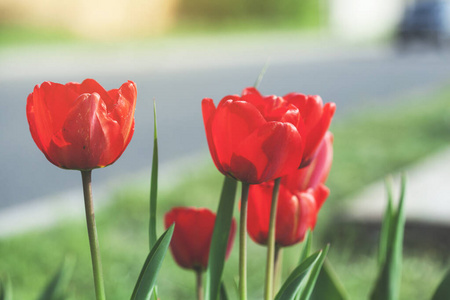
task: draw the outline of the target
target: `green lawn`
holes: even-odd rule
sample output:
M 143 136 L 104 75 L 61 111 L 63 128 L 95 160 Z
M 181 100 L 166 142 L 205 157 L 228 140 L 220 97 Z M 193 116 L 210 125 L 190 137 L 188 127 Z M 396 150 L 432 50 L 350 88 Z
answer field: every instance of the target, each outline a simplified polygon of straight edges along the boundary
M 388 173 L 396 173 L 415 161 L 450 145 L 450 88 L 444 88 L 431 95 L 405 99 L 398 106 L 361 112 L 356 116 L 350 116 L 343 122 L 333 124 L 334 140 L 334 161 L 328 184 L 331 190 L 331 196 L 324 205 L 315 234 L 315 240 L 318 247 L 328 242 L 325 233 L 334 225 L 333 221 L 342 206 L 343 201 L 369 183 L 382 178 Z M 0 276 L 9 275 L 14 288 L 14 299 L 34 299 L 44 285 L 66 256 L 76 258 L 76 266 L 70 289 L 72 299 L 94 299 L 88 241 L 84 220 L 80 219 L 61 224 L 51 229 L 38 231 L 0 240 Z M 148 251 L 148 202 L 149 186 L 141 182 L 119 187 L 111 195 L 111 204 L 96 213 L 108 299 L 128 299 Z M 205 157 L 205 165 L 194 168 L 179 170 L 183 177 L 174 184 L 160 189 L 158 206 L 159 226 L 158 232 L 162 233 L 162 215 L 173 206 L 205 206 L 215 210 L 218 203 L 222 177 L 215 169 L 209 157 Z M 353 299 L 366 299 L 376 274 L 375 250 L 355 252 L 351 237 L 341 236 L 337 246 L 333 248 L 333 238 L 329 258 Z M 431 251 L 419 252 L 406 248 L 403 274 L 402 299 L 427 299 L 440 280 L 445 270 L 444 260 L 449 259 Z M 194 273 L 179 269 L 168 254 L 163 264 L 158 281 L 160 299 L 194 299 Z M 265 248 L 250 242 L 249 253 L 249 299 L 261 299 L 263 274 L 262 268 L 265 260 Z M 237 272 L 237 247 L 235 247 L 225 269 L 225 280 L 228 286 L 233 286 Z M 287 248 L 284 255 L 285 275 L 289 270 L 290 262 L 297 262 L 300 245 Z M 101 170 L 95 170 L 95 176 L 101 176 Z M 80 186 L 80 206 L 83 204 Z

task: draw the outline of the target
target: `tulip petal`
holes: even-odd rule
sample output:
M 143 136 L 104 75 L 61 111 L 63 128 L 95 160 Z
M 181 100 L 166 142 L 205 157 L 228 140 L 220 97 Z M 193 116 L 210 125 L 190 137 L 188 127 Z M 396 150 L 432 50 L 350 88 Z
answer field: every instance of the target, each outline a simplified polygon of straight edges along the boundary
M 330 191 L 328 187 L 327 188 L 324 184 L 320 184 L 317 188 L 315 188 L 313 192 L 317 208 L 318 211 L 322 206 L 325 201 L 329 195 Z
M 217 159 L 222 168 L 225 172 L 229 171 L 231 160 L 233 155 L 238 149 L 244 140 L 257 129 L 266 123 L 259 111 L 251 104 L 246 102 L 228 100 L 218 107 L 211 122 L 210 132 L 210 137 L 217 156 Z
M 336 107 L 334 103 L 328 103 L 324 106 L 322 116 L 318 123 L 309 131 L 307 138 L 308 141 L 304 153 L 304 160 L 309 161 L 313 158 L 318 147 L 323 137 L 327 131 L 331 123 L 332 118 L 334 114 Z
M 202 112 L 207 141 L 211 156 L 215 165 L 220 172 L 224 174 L 226 173 L 222 167 L 217 155 L 212 134 L 211 126 L 212 122 L 216 109 L 213 100 L 209 98 L 204 98 L 202 101 Z
M 250 185 L 249 189 L 248 202 L 248 210 L 247 229 L 250 236 L 256 243 L 263 245 L 267 244 L 268 233 L 270 213 L 270 203 L 272 195 L 273 183 L 263 183 L 256 185 Z M 280 191 L 282 188 L 280 185 Z
M 231 170 L 233 170 L 233 176 L 243 181 L 253 184 L 261 183 L 266 181 L 275 179 L 285 175 L 295 170 L 300 165 L 301 159 L 302 140 L 296 128 L 291 123 L 269 122 L 260 127 L 250 135 L 239 145 L 231 158 Z
M 120 132 L 120 128 L 116 122 L 106 119 L 106 107 L 100 100 L 100 96 L 95 93 L 93 94 L 83 94 L 77 99 L 77 103 L 66 117 L 66 121 L 62 127 L 61 131 L 54 136 L 49 147 L 49 156 L 56 157 L 60 167 L 71 169 L 90 169 L 98 167 L 102 167 L 113 162 L 111 144 L 109 137 L 113 131 Z M 114 146 L 120 148 L 124 147 L 122 142 L 115 141 L 120 143 Z
M 79 86 L 79 94 L 89 93 L 87 94 L 97 93 L 106 105 L 109 111 L 111 106 L 115 105 L 115 101 L 110 97 L 108 93 L 98 82 L 93 79 L 85 79 Z
M 175 228 L 171 243 L 170 248 L 175 259 L 179 265 L 185 268 L 194 269 L 198 268 L 205 269 L 207 265 L 209 250 L 215 219 L 215 215 L 210 211 L 206 209 L 185 208 L 179 207 L 173 209 L 165 215 L 165 226 L 167 227 L 174 223 L 175 223 Z

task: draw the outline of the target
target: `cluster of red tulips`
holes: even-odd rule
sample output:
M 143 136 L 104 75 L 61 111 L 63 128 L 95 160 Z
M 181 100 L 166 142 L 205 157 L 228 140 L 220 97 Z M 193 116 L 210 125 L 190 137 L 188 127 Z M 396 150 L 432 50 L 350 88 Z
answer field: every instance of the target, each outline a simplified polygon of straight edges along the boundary
M 242 184 L 240 201 L 239 238 L 239 299 L 247 299 L 246 274 L 247 257 L 246 248 L 246 233 L 257 243 L 267 246 L 266 280 L 264 284 L 264 299 L 291 299 L 290 295 L 297 297 L 304 288 L 299 274 L 319 269 L 325 254 L 319 253 L 305 260 L 292 280 L 288 278 L 277 294 L 273 286 L 274 266 L 279 249 L 302 242 L 307 232 L 314 229 L 319 211 L 329 194 L 329 189 L 324 185 L 331 167 L 333 152 L 333 135 L 328 131 L 335 109 L 335 103 L 323 103 L 320 97 L 294 93 L 278 96 L 263 96 L 254 88 L 245 88 L 241 95 L 229 95 L 224 97 L 216 107 L 212 99 L 204 98 L 201 105 L 206 136 L 212 158 L 217 169 L 226 177 L 217 215 L 205 208 L 177 207 L 166 213 L 164 221 L 167 231 L 158 239 L 150 237 L 152 248 L 139 277 L 131 299 L 147 299 L 156 294 L 154 279 L 169 244 L 175 260 L 181 267 L 194 270 L 198 276 L 198 298 L 218 299 L 224 260 L 231 250 L 236 230 L 236 222 L 232 217 L 236 180 Z M 87 79 L 81 83 L 60 84 L 47 81 L 34 88 L 27 101 L 27 116 L 32 137 L 38 147 L 50 162 L 61 168 L 80 170 L 82 174 L 89 239 L 91 250 L 95 290 L 97 299 L 106 299 L 105 295 L 91 190 L 91 170 L 113 164 L 122 154 L 132 138 L 134 130 L 134 113 L 137 95 L 136 85 L 130 80 L 119 88 L 107 91 L 93 79 Z M 207 271 L 207 282 L 204 293 L 201 285 L 201 273 Z

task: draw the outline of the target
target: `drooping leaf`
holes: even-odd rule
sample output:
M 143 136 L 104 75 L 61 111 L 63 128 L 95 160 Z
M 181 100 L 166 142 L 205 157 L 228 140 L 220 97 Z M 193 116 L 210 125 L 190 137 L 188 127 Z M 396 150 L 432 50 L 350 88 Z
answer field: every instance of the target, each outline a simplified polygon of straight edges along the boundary
M 405 220 L 404 213 L 404 202 L 406 182 L 406 178 L 403 174 L 401 182 L 401 192 L 398 207 L 396 211 L 389 222 L 389 236 L 386 251 L 386 258 L 381 267 L 379 273 L 377 280 L 371 295 L 371 300 L 397 300 L 399 297 L 401 278 L 402 256 L 403 241 Z
M 158 148 L 157 125 L 156 102 L 154 102 L 153 110 L 154 114 L 154 137 L 153 150 L 152 167 L 151 174 L 150 197 L 150 210 L 149 233 L 149 240 L 150 250 L 156 242 L 157 233 L 156 232 L 156 221 L 157 201 L 158 179 Z
M 439 285 L 434 294 L 431 300 L 446 300 L 450 299 L 450 269 L 449 269 L 442 281 Z
M 310 297 L 313 291 L 318 277 L 325 259 L 329 249 L 329 245 L 327 245 L 325 249 L 324 249 L 319 257 L 318 261 L 313 265 L 310 271 L 303 288 L 301 288 L 299 295 L 299 299 L 302 300 L 308 300 Z
M 66 291 L 73 273 L 74 268 L 75 264 L 73 260 L 69 259 L 65 259 L 65 260 L 59 269 L 45 288 L 38 299 L 41 300 L 62 300 L 67 299 Z
M 318 251 L 306 259 L 293 270 L 280 289 L 275 298 L 275 300 L 293 300 L 296 296 L 300 289 L 304 279 L 308 277 L 309 271 L 313 269 L 314 265 L 319 262 L 322 258 L 323 251 Z
M 135 288 L 131 297 L 131 300 L 146 300 L 150 299 L 153 290 L 157 275 L 168 249 L 173 233 L 175 225 L 173 223 L 167 230 L 157 241 L 150 252 L 144 264 L 136 284 Z
M 320 300 L 324 299 L 329 300 L 349 300 L 349 297 L 342 284 L 339 280 L 331 264 L 328 259 L 326 259 L 320 273 L 313 292 L 311 299 L 316 300 Z
M 237 181 L 229 177 L 225 177 L 223 185 L 213 233 L 210 249 L 206 274 L 205 295 L 205 299 L 214 300 L 218 299 L 221 285 L 227 247 L 232 220 L 237 186 Z

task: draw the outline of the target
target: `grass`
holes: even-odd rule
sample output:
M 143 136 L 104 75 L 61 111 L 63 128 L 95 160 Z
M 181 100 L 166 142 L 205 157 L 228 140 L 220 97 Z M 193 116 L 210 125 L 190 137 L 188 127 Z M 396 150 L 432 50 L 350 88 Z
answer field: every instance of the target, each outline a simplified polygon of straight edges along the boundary
M 316 241 L 319 246 L 329 241 L 324 233 L 335 225 L 333 221 L 345 199 L 369 183 L 382 178 L 388 173 L 395 173 L 418 160 L 449 145 L 450 137 L 450 89 L 446 88 L 430 95 L 408 99 L 395 107 L 362 112 L 334 125 L 332 129 L 335 135 L 333 168 L 327 184 L 332 192 L 319 217 L 319 225 L 316 229 Z M 15 299 L 34 299 L 67 255 L 76 258 L 76 265 L 70 289 L 71 299 L 94 299 L 88 242 L 84 220 L 70 220 L 51 229 L 33 232 L 0 240 L 0 277 L 8 275 L 13 283 Z M 111 204 L 96 213 L 108 300 L 129 298 L 148 250 L 148 197 L 149 189 L 146 183 L 136 183 L 118 188 L 112 195 Z M 182 170 L 183 177 L 173 185 L 160 189 L 158 208 L 159 234 L 162 230 L 162 215 L 173 206 L 204 206 L 216 210 L 222 179 L 210 161 L 209 157 L 205 157 L 205 166 Z M 350 235 L 338 241 L 331 239 L 332 246 L 329 257 L 342 281 L 353 299 L 366 299 L 376 275 L 375 249 L 359 252 Z M 444 261 L 449 258 L 430 251 L 417 252 L 412 249 L 405 249 L 405 255 L 401 299 L 428 299 L 445 271 Z M 159 291 L 161 299 L 194 299 L 194 273 L 177 268 L 169 254 L 165 259 L 158 279 Z M 261 299 L 263 274 L 261 267 L 265 260 L 265 248 L 250 242 L 249 277 L 249 299 Z M 237 247 L 235 247 L 226 268 L 224 277 L 228 287 L 235 286 L 237 270 Z M 284 249 L 285 276 L 298 259 L 299 245 Z

